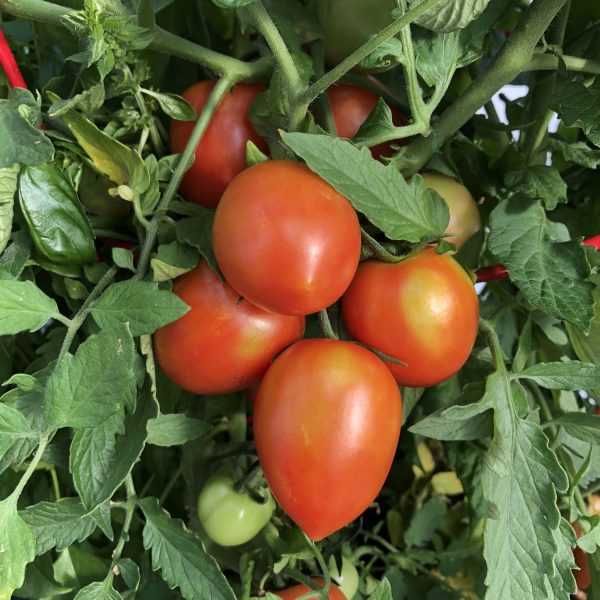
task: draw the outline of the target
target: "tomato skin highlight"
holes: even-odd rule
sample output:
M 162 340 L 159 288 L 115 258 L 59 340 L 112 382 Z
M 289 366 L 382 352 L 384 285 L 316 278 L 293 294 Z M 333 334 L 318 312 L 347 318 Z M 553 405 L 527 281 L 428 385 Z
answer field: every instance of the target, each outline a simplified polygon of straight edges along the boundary
M 234 488 L 234 483 L 231 477 L 225 474 L 217 473 L 209 478 L 205 483 L 199 495 L 197 506 L 199 520 L 207 534 L 213 541 L 222 546 L 236 546 L 247 542 L 256 536 L 259 532 L 269 521 L 275 509 L 275 503 L 270 495 L 265 503 L 259 503 L 246 494 L 237 492 Z
M 342 314 L 348 330 L 353 338 L 405 363 L 406 366 L 387 363 L 397 382 L 406 386 L 423 387 L 437 384 L 449 378 L 459 370 L 466 361 L 473 347 L 477 333 L 479 310 L 477 294 L 468 275 L 452 257 L 437 255 L 433 248 L 428 248 L 398 263 L 368 261 L 361 263 L 354 280 L 342 300 Z
M 281 598 L 284 600 L 295 600 L 310 591 L 309 587 L 303 584 L 299 584 L 286 589 L 274 592 Z M 346 600 L 346 596 L 332 583 L 330 586 L 328 596 L 330 600 Z M 321 587 L 324 583 L 324 579 L 314 579 Z
M 338 136 L 349 139 L 353 138 L 369 115 L 378 104 L 379 97 L 370 91 L 356 85 L 341 83 L 332 86 L 326 90 Z M 383 143 L 372 147 L 370 150 L 374 158 L 393 156 L 394 152 L 390 143 Z M 397 126 L 405 125 L 406 119 L 395 109 L 391 107 L 393 123 Z M 404 139 L 393 142 L 398 145 L 405 145 L 408 141 Z
M 454 234 L 446 239 L 455 245 L 458 249 L 473 235 L 481 229 L 481 220 L 477 204 L 467 188 L 453 178 L 437 173 L 424 173 L 423 178 L 425 187 L 435 190 L 446 202 L 449 208 L 450 220 L 445 232 Z
M 268 310 L 289 315 L 304 315 L 316 312 L 330 305 L 340 297 L 350 284 L 358 265 L 361 247 L 360 227 L 357 215 L 349 201 L 326 182 L 301 163 L 291 161 L 271 160 L 256 165 L 239 174 L 227 189 L 217 209 L 213 226 L 213 247 L 218 264 L 230 285 L 251 302 Z
M 192 309 L 178 320 L 156 331 L 154 335 L 154 346 L 158 362 L 169 378 L 184 389 L 197 394 L 221 394 L 245 389 L 266 370 L 274 356 L 285 347 L 302 337 L 304 332 L 304 318 L 285 316 L 265 311 L 243 299 L 225 282 L 221 282 L 204 260 L 195 269 L 175 279 L 174 292 Z
M 225 95 L 209 124 L 198 146 L 194 162 L 184 176 L 180 189 L 181 195 L 187 200 L 211 208 L 215 208 L 227 186 L 236 175 L 246 168 L 246 144 L 249 140 L 255 143 L 261 151 L 268 153 L 268 147 L 265 141 L 258 135 L 248 117 L 248 111 L 255 98 L 267 88 L 261 84 L 238 83 Z M 216 84 L 215 80 L 206 80 L 193 85 L 181 94 L 196 110 L 198 115 L 206 103 Z M 196 122 L 188 122 L 172 120 L 170 134 L 170 149 L 173 154 L 183 152 Z
M 392 463 L 399 436 L 402 418 L 402 404 L 399 389 L 385 364 L 371 352 L 353 343 L 327 339 L 304 339 L 290 347 L 277 357 L 261 382 L 254 409 L 254 435 L 259 459 L 269 486 L 279 504 L 311 539 L 320 540 L 348 524 L 362 513 L 375 498 L 383 486 Z

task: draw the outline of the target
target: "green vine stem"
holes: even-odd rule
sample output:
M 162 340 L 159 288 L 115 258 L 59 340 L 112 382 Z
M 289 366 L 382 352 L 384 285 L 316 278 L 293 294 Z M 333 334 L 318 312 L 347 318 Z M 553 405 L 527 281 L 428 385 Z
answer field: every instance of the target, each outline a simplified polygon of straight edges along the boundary
M 561 61 L 563 62 L 568 72 L 569 71 L 593 74 L 600 74 L 600 61 L 572 56 L 566 55 L 559 57 L 553 54 L 536 54 L 528 65 L 524 67 L 523 71 L 553 71 L 557 70 Z
M 145 275 L 149 262 L 151 253 L 158 234 L 159 227 L 164 215 L 176 193 L 201 139 L 213 115 L 225 94 L 233 83 L 225 76 L 217 82 L 202 111 L 196 123 L 185 149 L 178 162 L 172 178 L 159 203 L 156 211 L 150 223 L 141 253 L 136 273 L 137 279 L 142 279 Z
M 443 112 L 428 137 L 419 138 L 404 148 L 397 163 L 405 175 L 411 175 L 422 169 L 434 152 L 438 150 L 448 138 L 458 131 L 500 88 L 509 83 L 531 63 L 538 42 L 552 21 L 565 4 L 566 0 L 533 0 L 523 17 L 485 72 L 455 101 Z
M 395 263 L 399 262 L 406 257 L 396 255 L 390 252 L 374 238 L 361 227 L 361 236 L 364 247 L 374 256 L 380 261 L 390 263 Z

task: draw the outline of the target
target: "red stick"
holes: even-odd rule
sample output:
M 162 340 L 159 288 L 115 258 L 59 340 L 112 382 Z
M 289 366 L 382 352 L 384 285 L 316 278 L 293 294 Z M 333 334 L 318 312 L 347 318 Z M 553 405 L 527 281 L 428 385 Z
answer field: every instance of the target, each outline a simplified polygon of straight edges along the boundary
M 2 29 L 0 27 L 0 64 L 5 72 L 8 82 L 12 88 L 22 88 L 27 89 L 27 86 L 19 68 L 15 60 L 14 56 Z
M 477 279 L 477 283 L 504 279 L 508 279 L 510 276 L 503 265 L 491 265 L 493 266 L 482 267 L 476 271 Z M 600 250 L 600 234 L 581 242 L 585 245 L 596 247 L 596 250 Z

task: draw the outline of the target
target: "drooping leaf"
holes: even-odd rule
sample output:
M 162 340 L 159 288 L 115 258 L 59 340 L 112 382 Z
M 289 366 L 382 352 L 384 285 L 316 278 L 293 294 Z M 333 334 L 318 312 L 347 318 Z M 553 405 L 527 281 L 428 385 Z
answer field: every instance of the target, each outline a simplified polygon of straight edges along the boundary
M 491 0 L 443 0 L 416 19 L 416 23 L 422 27 L 436 31 L 447 32 L 463 28 L 478 17 L 486 8 Z M 422 0 L 410 0 L 409 7 L 417 6 Z
M 560 203 L 566 203 L 567 199 L 567 187 L 557 170 L 549 166 L 543 165 L 534 165 L 527 168 L 515 171 L 509 171 L 505 176 L 505 184 L 509 190 L 518 190 L 518 192 L 531 199 L 542 200 L 547 210 L 553 210 Z
M 211 427 L 208 423 L 200 420 L 188 417 L 183 414 L 162 414 L 156 418 L 152 419 L 148 422 L 148 443 L 159 446 L 169 446 L 182 445 L 207 433 Z
M 153 90 L 146 89 L 142 89 L 143 93 L 155 99 L 166 114 L 173 119 L 183 121 L 194 121 L 197 117 L 195 110 L 191 104 L 181 96 L 169 93 L 157 92 Z

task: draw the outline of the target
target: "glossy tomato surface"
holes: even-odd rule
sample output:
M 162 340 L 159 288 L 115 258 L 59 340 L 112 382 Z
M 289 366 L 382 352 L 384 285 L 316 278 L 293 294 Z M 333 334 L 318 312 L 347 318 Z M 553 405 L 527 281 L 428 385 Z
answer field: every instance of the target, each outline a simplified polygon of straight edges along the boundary
M 336 301 L 345 291 L 353 277 L 360 257 L 361 239 L 358 217 L 349 201 L 326 182 L 299 162 L 272 160 L 251 167 L 238 175 L 227 189 L 216 211 L 213 229 L 213 246 L 218 264 L 230 285 L 252 303 L 281 314 L 304 315 L 318 311 Z
M 458 371 L 466 361 L 473 347 L 477 332 L 479 311 L 477 294 L 468 275 L 452 257 L 437 255 L 433 249 L 429 248 L 395 264 L 367 260 L 360 265 L 355 278 L 342 300 L 342 314 L 348 330 L 353 338 L 377 349 L 403 362 L 406 366 L 387 363 L 399 384 L 409 386 L 431 386 L 446 380 Z
M 281 598 L 284 600 L 295 600 L 299 598 L 310 591 L 309 587 L 303 584 L 299 584 L 286 589 L 274 592 Z M 331 584 L 328 596 L 330 600 L 346 600 L 346 596 L 333 584 Z M 322 579 L 316 579 L 315 581 L 322 586 L 324 582 Z
M 191 309 L 180 319 L 158 330 L 154 336 L 154 345 L 158 362 L 169 378 L 183 388 L 196 394 L 222 394 L 244 389 L 265 371 L 274 356 L 286 346 L 302 337 L 304 330 L 304 318 L 285 316 L 266 311 L 244 300 L 226 282 L 221 282 L 204 260 L 194 270 L 176 279 L 174 285 L 174 291 Z
M 377 105 L 379 97 L 372 92 L 356 85 L 341 83 L 328 88 L 327 93 L 338 137 L 353 138 L 369 115 Z M 394 152 L 390 143 L 382 143 L 371 148 L 372 155 L 376 158 L 382 156 L 391 156 Z M 392 118 L 395 125 L 400 127 L 407 121 L 399 112 L 392 108 Z M 396 144 L 401 145 L 405 144 L 407 140 L 399 140 Z
M 239 83 L 226 94 L 206 130 L 196 152 L 194 163 L 186 173 L 179 190 L 186 200 L 212 208 L 216 207 L 226 187 L 236 175 L 246 168 L 246 145 L 249 140 L 253 142 L 264 152 L 268 152 L 268 147 L 265 142 L 255 131 L 248 117 L 248 110 L 255 99 L 266 88 L 260 84 L 247 84 Z M 182 153 L 196 123 L 172 120 L 171 124 L 170 137 L 170 148 L 173 153 Z M 206 103 L 216 83 L 213 79 L 192 85 L 182 95 L 195 108 L 198 115 Z
M 377 33 L 393 22 L 392 11 L 398 7 L 395 0 L 328 0 L 325 37 L 325 60 L 327 65 L 334 66 L 343 60 L 362 45 L 372 35 Z
M 254 435 L 259 458 L 271 490 L 280 505 L 311 539 L 320 540 L 348 524 L 362 513 L 376 497 L 384 483 L 392 462 L 399 436 L 402 417 L 402 406 L 399 389 L 385 364 L 371 352 L 353 343 L 326 339 L 305 339 L 293 345 L 276 358 L 260 384 L 254 409 Z
M 199 520 L 207 534 L 213 541 L 223 546 L 236 546 L 247 542 L 257 535 L 260 530 L 269 522 L 275 508 L 275 504 L 270 494 L 264 503 L 256 501 L 247 494 L 235 491 L 233 479 L 228 474 L 218 473 L 209 478 L 205 483 L 199 495 L 197 506 Z
M 481 229 L 481 220 L 477 204 L 468 189 L 463 185 L 454 179 L 445 175 L 437 173 L 424 173 L 423 178 L 425 187 L 435 190 L 446 202 L 449 208 L 450 221 L 444 233 L 453 234 L 446 239 L 460 248 L 472 235 Z

